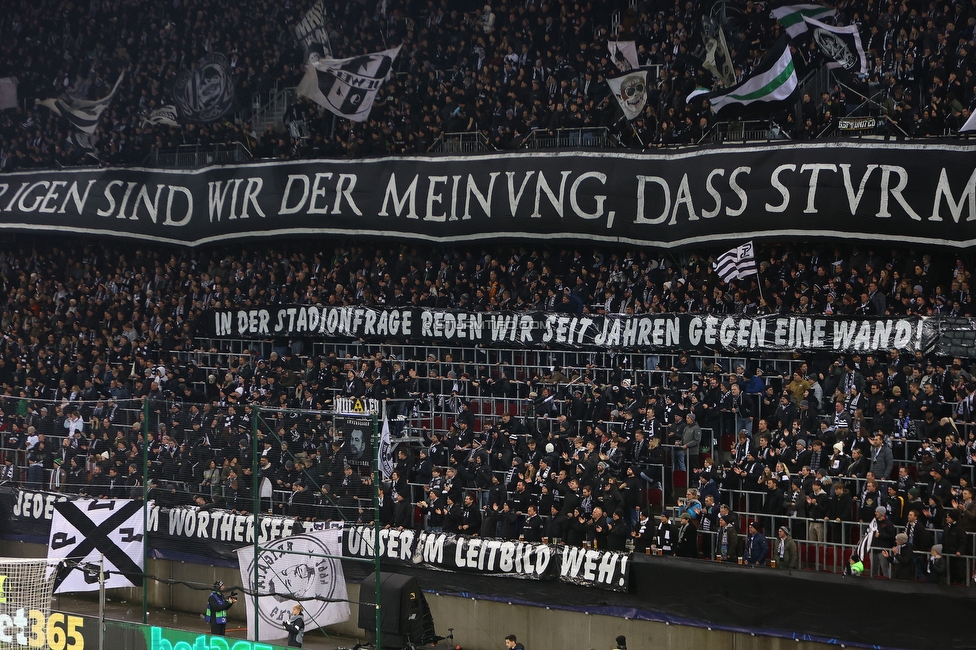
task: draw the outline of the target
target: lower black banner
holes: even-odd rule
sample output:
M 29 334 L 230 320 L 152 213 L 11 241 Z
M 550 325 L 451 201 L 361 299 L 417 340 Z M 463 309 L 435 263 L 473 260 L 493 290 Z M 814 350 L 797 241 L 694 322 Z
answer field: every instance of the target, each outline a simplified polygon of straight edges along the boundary
M 625 553 L 598 549 L 507 540 L 472 537 L 458 534 L 391 529 L 379 530 L 379 554 L 384 562 L 423 567 L 442 571 L 465 572 L 533 580 L 552 580 L 615 591 L 628 591 L 630 556 Z M 367 559 L 374 557 L 375 530 L 368 526 L 351 526 L 344 529 L 343 556 Z

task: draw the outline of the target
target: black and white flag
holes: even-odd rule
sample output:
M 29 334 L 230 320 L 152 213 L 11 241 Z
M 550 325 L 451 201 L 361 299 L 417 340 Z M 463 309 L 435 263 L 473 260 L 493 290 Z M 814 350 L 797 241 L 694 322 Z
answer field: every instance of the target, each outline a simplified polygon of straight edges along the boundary
M 268 641 L 285 638 L 288 634 L 281 625 L 288 621 L 294 604 L 302 604 L 305 610 L 306 634 L 317 628 L 338 624 L 350 618 L 350 608 L 341 560 L 342 554 L 341 527 L 286 537 L 271 541 L 261 548 L 257 563 L 251 544 L 237 550 L 242 583 L 245 590 L 259 592 L 258 607 L 256 612 L 253 598 L 246 598 L 248 640 Z M 259 619 L 259 639 L 255 639 L 255 623 Z
M 310 60 L 306 65 L 306 72 L 297 89 L 298 94 L 306 97 L 337 115 L 355 121 L 365 121 L 368 117 L 376 95 L 389 74 L 393 62 L 400 50 L 399 46 L 392 49 L 346 59 L 335 59 L 325 58 L 317 60 Z
M 101 115 L 111 102 L 115 95 L 124 77 L 124 71 L 119 77 L 108 96 L 98 100 L 84 100 L 65 98 L 52 98 L 44 100 L 36 100 L 37 105 L 45 106 L 63 117 L 77 129 L 89 134 L 93 134 L 97 127 Z
M 66 593 L 99 590 L 98 568 L 103 561 L 106 588 L 141 586 L 143 578 L 143 547 L 145 539 L 142 501 L 114 499 L 84 499 L 55 503 L 47 556 L 52 565 L 51 571 L 57 571 L 53 593 Z
M 714 264 L 714 268 L 723 281 L 727 283 L 735 279 L 739 279 L 758 274 L 753 243 L 750 241 L 742 245 L 732 249 L 718 257 Z
M 294 28 L 295 37 L 299 44 L 306 52 L 305 61 L 309 61 L 309 54 L 314 53 L 320 56 L 331 57 L 331 48 L 327 20 L 327 11 L 323 0 L 318 0 L 308 11 Z
M 612 61 L 619 70 L 626 73 L 639 67 L 637 52 L 635 41 L 608 41 L 608 47 Z
M 387 411 L 384 408 L 383 417 L 383 421 L 379 445 L 380 461 L 380 467 L 384 480 L 390 479 L 394 470 L 394 466 L 393 451 L 391 439 L 391 429 Z
M 73 131 L 68 137 L 67 139 L 70 144 L 81 151 L 91 152 L 95 151 L 95 145 L 97 141 L 97 136 L 93 134 L 89 134 L 81 131 Z
M 841 68 L 853 73 L 858 74 L 867 72 L 867 62 L 858 28 L 853 25 L 842 27 L 828 25 L 810 17 L 803 17 L 812 34 L 812 38 L 819 48 L 830 61 L 827 67 L 834 68 Z
M 608 79 L 607 82 L 625 116 L 629 120 L 634 120 L 642 113 L 647 101 L 647 70 L 638 70 L 619 77 Z
M 236 106 L 235 88 L 228 58 L 224 54 L 212 53 L 206 56 L 196 68 L 184 71 L 177 75 L 171 92 L 177 112 L 177 122 L 182 123 L 206 123 L 213 122 L 230 113 Z M 165 124 L 170 122 L 159 121 Z
M 179 126 L 178 109 L 173 105 L 165 105 L 148 114 L 143 121 L 143 127 L 147 124 L 156 125 Z
M 712 16 L 705 16 L 702 21 L 702 41 L 706 52 L 701 66 L 711 72 L 726 87 L 731 87 L 737 82 L 732 58 L 729 52 L 723 28 L 716 18 Z

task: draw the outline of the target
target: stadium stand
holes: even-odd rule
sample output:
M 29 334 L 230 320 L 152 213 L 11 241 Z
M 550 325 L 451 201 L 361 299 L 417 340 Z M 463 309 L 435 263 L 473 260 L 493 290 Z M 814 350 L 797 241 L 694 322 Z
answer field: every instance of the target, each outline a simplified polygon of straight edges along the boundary
M 23 236 L 0 243 L 2 483 L 41 490 L 123 498 L 140 486 L 143 448 L 149 446 L 152 498 L 163 505 L 248 511 L 254 471 L 269 483 L 261 508 L 293 517 L 413 527 L 757 563 L 758 533 L 770 534 L 770 557 L 783 566 L 843 572 L 859 552 L 873 574 L 970 585 L 974 571 L 976 411 L 972 358 L 885 351 L 876 354 L 730 353 L 672 350 L 589 351 L 293 339 L 211 339 L 203 322 L 207 310 L 290 304 L 606 314 L 973 316 L 969 256 L 878 242 L 763 243 L 757 276 L 727 284 L 712 267 L 720 250 L 673 251 L 575 244 L 439 246 L 292 241 L 190 249 Z M 330 4 L 331 43 L 337 56 L 350 56 L 404 45 L 367 121 L 343 121 L 289 92 L 301 79 L 303 55 L 290 31 L 312 3 L 103 0 L 82 3 L 12 0 L 0 16 L 0 77 L 17 76 L 19 106 L 0 111 L 0 173 L 83 165 L 136 166 L 178 147 L 241 144 L 254 159 L 426 154 L 448 133 L 476 133 L 486 149 L 511 150 L 565 129 L 603 128 L 611 135 L 599 145 L 651 149 L 701 144 L 720 127 L 705 104 L 685 101 L 703 79 L 690 53 L 703 9 L 694 3 L 397 0 Z M 762 131 L 801 140 L 834 136 L 839 117 L 880 117 L 873 134 L 901 138 L 956 136 L 976 104 L 973 54 L 976 2 L 969 5 L 837 3 L 839 22 L 858 26 L 871 61 L 869 73 L 801 97 L 797 106 L 769 116 Z M 322 415 L 343 398 L 384 399 L 396 443 L 395 470 L 377 513 L 366 493 L 368 479 L 346 464 L 350 450 Z M 144 122 L 167 98 L 171 81 L 213 51 L 228 55 L 240 110 L 219 123 L 169 126 Z M 735 39 L 729 46 L 737 80 L 753 71 L 782 30 L 764 3 L 720 3 Z M 639 64 L 652 70 L 646 107 L 629 128 L 605 82 L 616 70 L 605 44 L 611 37 L 637 42 Z M 100 119 L 91 155 L 78 146 L 64 120 L 35 102 L 60 95 L 91 100 L 104 97 L 123 71 L 119 93 Z M 249 449 L 254 406 L 279 408 L 255 459 Z M 915 557 L 908 566 L 883 559 L 876 550 L 896 545 L 898 530 L 907 535 Z M 280 120 L 258 131 L 251 120 L 281 96 L 290 100 Z M 812 48 L 794 53 L 800 77 L 820 67 L 823 54 Z M 774 538 L 782 527 L 798 547 L 792 558 Z M 149 402 L 149 439 L 143 439 L 143 405 Z M 952 207 L 958 223 L 971 188 Z
M 421 153 L 430 150 L 444 133 L 479 133 L 490 149 L 517 149 L 538 133 L 604 126 L 614 137 L 600 141 L 641 149 L 696 144 L 716 125 L 708 107 L 685 99 L 705 79 L 693 55 L 695 26 L 707 9 L 691 3 L 639 2 L 454 2 L 385 1 L 374 4 L 340 3 L 330 10 L 331 42 L 336 56 L 355 56 L 402 44 L 404 48 L 366 123 L 339 121 L 307 100 L 292 101 L 283 120 L 256 131 L 250 120 L 256 108 L 299 83 L 302 54 L 289 33 L 312 2 L 201 2 L 145 3 L 132 0 L 97 0 L 69 5 L 16 0 L 0 18 L 0 75 L 19 78 L 19 106 L 0 114 L 0 172 L 87 164 L 140 165 L 153 154 L 188 146 L 242 143 L 253 157 L 281 159 Z M 965 3 L 927 8 L 857 2 L 836 4 L 839 23 L 859 26 L 870 70 L 846 84 L 827 79 L 809 86 L 795 109 L 778 111 L 762 129 L 800 140 L 836 135 L 838 117 L 879 117 L 874 132 L 901 137 L 939 137 L 956 133 L 971 114 L 976 97 L 973 64 L 975 10 Z M 241 111 L 219 123 L 170 126 L 145 124 L 144 118 L 168 101 L 168 86 L 179 72 L 194 68 L 205 55 L 215 51 L 228 55 Z M 736 35 L 728 45 L 737 80 L 751 72 L 782 30 L 763 3 L 716 3 L 725 28 Z M 622 121 L 605 79 L 616 74 L 606 43 L 609 38 L 636 41 L 639 64 L 651 68 L 647 106 L 630 129 Z M 121 71 L 128 73 L 116 98 L 98 125 L 92 157 L 75 142 L 62 119 L 34 102 L 61 95 L 82 99 L 104 98 Z M 824 58 L 814 45 L 793 53 L 800 79 Z
M 756 283 L 737 292 L 709 272 L 712 259 L 693 254 L 658 256 L 649 251 L 534 249 L 394 249 L 339 246 L 327 252 L 309 243 L 279 244 L 267 249 L 164 250 L 83 243 L 56 246 L 27 238 L 0 251 L 0 274 L 6 294 L 0 374 L 5 480 L 31 488 L 119 497 L 128 495 L 141 479 L 142 402 L 150 401 L 150 459 L 155 498 L 162 503 L 248 510 L 252 406 L 281 407 L 273 428 L 263 433 L 260 473 L 269 479 L 268 509 L 303 518 L 372 521 L 364 476 L 343 468 L 350 450 L 315 410 L 330 410 L 340 397 L 386 400 L 397 446 L 396 470 L 378 517 L 387 525 L 451 529 L 474 525 L 482 535 L 541 537 L 615 548 L 651 548 L 734 561 L 739 553 L 720 535 L 719 516 L 745 536 L 747 522 L 758 521 L 769 533 L 786 524 L 798 542 L 803 567 L 842 571 L 882 505 L 885 519 L 910 529 L 918 557 L 929 557 L 937 535 L 957 541 L 948 573 L 928 578 L 925 558 L 918 563 L 918 578 L 968 582 L 972 573 L 973 498 L 974 394 L 971 359 L 900 355 L 897 350 L 878 355 L 667 353 L 447 347 L 351 342 L 212 340 L 199 330 L 204 309 L 283 301 L 377 306 L 385 301 L 480 309 L 577 309 L 588 313 L 670 310 L 702 313 L 818 312 L 841 308 L 852 314 L 930 314 L 947 309 L 971 316 L 967 266 L 896 248 L 883 258 L 856 246 L 827 255 L 772 246 L 760 248 L 761 280 L 774 307 L 760 302 Z M 671 512 L 691 518 L 681 526 L 641 518 L 640 513 Z M 544 299 L 560 282 L 566 289 L 562 303 Z M 886 574 L 886 565 L 875 557 L 871 571 Z M 396 508 L 392 494 L 403 494 L 407 506 Z M 659 537 L 672 529 L 675 543 Z M 902 282 L 912 287 L 899 299 Z

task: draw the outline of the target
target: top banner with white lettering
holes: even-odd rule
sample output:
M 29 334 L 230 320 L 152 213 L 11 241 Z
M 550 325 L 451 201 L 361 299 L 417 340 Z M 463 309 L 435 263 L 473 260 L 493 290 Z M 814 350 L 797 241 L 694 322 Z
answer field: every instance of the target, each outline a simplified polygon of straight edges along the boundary
M 183 245 L 198 245 L 250 237 L 379 236 L 438 242 L 482 241 L 486 238 L 578 240 L 672 247 L 752 239 L 824 237 L 964 247 L 976 245 L 976 157 L 971 146 L 948 144 L 899 144 L 833 141 L 693 150 L 669 153 L 595 152 L 526 152 L 468 156 L 438 156 L 275 162 L 187 170 L 129 169 L 30 171 L 0 175 L 0 229 L 35 233 L 45 231 L 134 238 Z
M 767 316 L 666 314 L 626 315 L 577 315 L 540 311 L 510 312 L 478 312 L 421 308 L 330 307 L 309 305 L 283 305 L 234 310 L 213 310 L 200 323 L 208 336 L 236 338 L 304 337 L 331 340 L 363 340 L 426 344 L 473 344 L 515 347 L 541 345 L 579 349 L 704 349 L 730 351 L 767 351 L 878 352 L 896 348 L 909 352 L 933 350 L 941 333 L 933 319 L 922 317 L 871 317 L 772 315 Z

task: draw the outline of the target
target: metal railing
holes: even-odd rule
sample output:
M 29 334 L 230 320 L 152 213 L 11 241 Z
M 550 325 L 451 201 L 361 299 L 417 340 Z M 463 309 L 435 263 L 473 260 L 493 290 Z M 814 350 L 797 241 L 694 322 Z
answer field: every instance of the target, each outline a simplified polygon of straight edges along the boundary
M 786 141 L 791 139 L 789 134 L 773 120 L 756 120 L 754 121 L 739 121 L 719 122 L 714 124 L 699 141 L 698 144 L 715 144 Z
M 487 138 L 482 132 L 476 131 L 469 132 L 454 132 L 442 134 L 431 146 L 430 151 L 438 153 L 482 153 L 494 150 Z
M 554 130 L 544 129 L 533 129 L 526 137 L 521 148 L 532 149 L 595 148 L 619 148 L 623 146 L 619 139 L 605 127 L 588 127 L 584 128 L 563 128 Z
M 188 168 L 227 164 L 242 163 L 252 160 L 252 154 L 243 143 L 235 142 L 226 144 L 181 145 L 172 150 L 154 149 L 149 157 L 148 164 L 158 167 Z
M 869 522 L 859 521 L 853 511 L 840 520 L 816 519 L 783 513 L 769 513 L 750 507 L 758 494 L 745 491 L 731 490 L 738 497 L 730 500 L 733 506 L 742 505 L 732 510 L 734 523 L 739 535 L 739 558 L 749 522 L 759 522 L 768 538 L 769 552 L 766 564 L 773 559 L 777 541 L 777 531 L 780 526 L 785 526 L 796 543 L 799 569 L 838 573 L 844 573 L 851 554 L 863 552 L 862 540 L 869 528 Z M 961 582 L 968 586 L 973 584 L 973 575 L 976 564 L 976 532 L 966 532 L 966 549 L 949 560 L 962 563 L 964 569 L 949 569 L 942 582 Z M 872 543 L 869 553 L 861 558 L 866 566 L 865 576 L 890 577 L 889 564 L 880 553 L 891 548 L 879 547 Z M 704 559 L 717 560 L 717 545 L 704 539 L 716 535 L 717 531 L 698 531 L 702 538 L 700 553 Z M 942 530 L 926 528 L 933 545 L 942 543 Z M 930 553 L 927 549 L 914 549 L 915 557 L 927 560 Z M 677 505 L 668 507 L 676 516 L 681 506 Z M 898 534 L 906 529 L 902 524 L 893 527 Z M 814 535 L 822 538 L 813 540 Z

